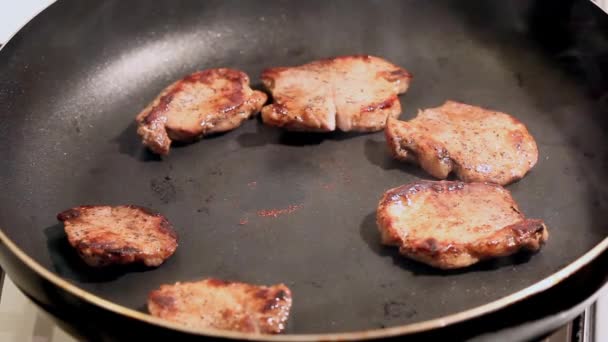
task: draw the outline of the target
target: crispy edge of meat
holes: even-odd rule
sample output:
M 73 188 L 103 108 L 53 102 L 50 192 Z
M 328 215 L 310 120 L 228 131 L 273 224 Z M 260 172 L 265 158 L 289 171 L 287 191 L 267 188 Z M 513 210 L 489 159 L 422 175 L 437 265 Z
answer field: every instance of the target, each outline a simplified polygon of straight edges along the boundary
M 397 85 L 396 94 L 377 103 L 371 103 L 361 108 L 350 131 L 367 132 L 374 132 L 382 130 L 386 125 L 386 121 L 381 125 L 367 123 L 374 120 L 379 116 L 387 118 L 397 118 L 401 113 L 401 104 L 397 95 L 402 94 L 406 92 L 413 77 L 407 70 L 379 57 L 367 55 L 348 55 L 317 60 L 300 65 L 288 67 L 274 67 L 263 70 L 261 77 L 262 83 L 269 92 L 274 95 L 275 81 L 283 72 L 291 69 L 309 67 L 314 69 L 319 67 L 331 65 L 341 60 L 360 59 L 367 61 L 377 60 L 382 63 L 390 66 L 391 70 L 378 72 L 377 77 L 381 77 L 392 84 Z M 324 132 L 334 131 L 340 126 L 337 116 L 328 124 L 322 122 L 312 114 L 308 112 L 299 113 L 296 117 L 302 117 L 302 120 L 294 120 L 287 115 L 291 114 L 281 100 L 275 95 L 272 102 L 261 109 L 263 121 L 269 125 L 295 131 Z M 366 116 L 372 117 L 368 120 L 361 119 Z M 313 123 L 312 125 L 302 123 Z
M 172 318 L 175 313 L 180 311 L 180 307 L 176 307 L 176 299 L 171 294 L 177 286 L 203 286 L 208 288 L 217 287 L 217 288 L 235 286 L 235 292 L 245 292 L 253 298 L 238 298 L 242 299 L 251 299 L 256 305 L 251 308 L 247 301 L 243 319 L 229 330 L 250 333 L 277 334 L 282 332 L 288 319 L 293 300 L 291 291 L 286 285 L 281 283 L 269 286 L 257 285 L 239 282 L 234 282 L 213 278 L 208 278 L 199 281 L 189 282 L 178 282 L 172 285 L 165 284 L 150 292 L 148 296 L 148 310 L 152 315 L 178 323 L 180 322 Z M 231 314 L 230 309 L 226 309 L 221 312 L 222 315 Z M 217 327 L 205 325 L 200 328 L 206 328 L 223 329 Z
M 236 129 L 246 120 L 258 114 L 261 110 L 268 97 L 265 93 L 257 90 L 251 89 L 251 93 L 243 102 L 237 101 L 240 105 L 233 107 L 229 107 L 229 110 L 221 111 L 221 115 L 206 121 L 205 127 L 202 131 L 198 129 L 192 131 L 191 127 L 171 127 L 169 122 L 165 124 L 165 129 L 170 139 L 175 141 L 186 142 L 196 141 L 204 136 L 230 131 Z M 208 129 L 208 125 L 213 128 Z
M 411 133 L 413 130 L 408 122 L 398 120 L 394 118 L 389 118 L 384 132 L 389 151 L 394 159 L 417 164 L 432 176 L 436 178 L 445 179 L 456 167 L 447 150 L 443 144 L 437 141 L 430 136 L 420 138 L 418 133 Z M 421 156 L 416 153 L 416 149 L 422 149 L 436 151 L 436 154 L 423 153 Z M 419 146 L 427 145 L 423 147 L 413 148 L 409 147 L 414 145 L 414 139 Z
M 241 85 L 241 92 L 244 85 L 250 88 L 250 81 L 248 75 L 239 70 L 227 68 L 215 68 L 195 72 L 173 83 L 162 90 L 160 94 L 139 113 L 136 117 L 136 122 L 138 126 L 137 133 L 141 136 L 143 144 L 155 153 L 162 155 L 168 155 L 172 140 L 188 141 L 197 139 L 205 135 L 205 132 L 198 133 L 190 132 L 187 139 L 183 138 L 184 132 L 180 132 L 168 130 L 166 126 L 168 120 L 167 115 L 167 111 L 176 93 L 182 90 L 184 84 L 191 83 L 208 82 L 213 77 L 224 77 Z M 236 111 L 249 110 L 251 111 L 248 117 L 253 116 L 259 112 L 267 100 L 267 95 L 263 92 L 252 89 L 252 94 L 246 99 L 229 111 L 231 113 Z M 235 129 L 237 127 L 215 130 L 211 133 L 223 132 L 228 130 Z
M 375 103 L 361 109 L 356 118 L 352 122 L 352 128 L 346 131 L 367 132 L 375 132 L 384 130 L 389 120 L 398 118 L 402 111 L 401 104 L 397 95 L 395 95 L 379 103 Z M 337 120 L 337 127 L 342 130 L 341 120 Z M 378 118 L 382 118 L 382 122 L 378 121 Z
M 413 194 L 420 191 L 434 191 L 439 192 L 460 190 L 467 186 L 480 184 L 502 188 L 500 185 L 488 183 L 467 183 L 445 181 L 441 182 L 431 181 L 421 181 L 408 184 L 388 190 L 382 197 L 377 208 L 377 226 L 381 235 L 381 242 L 386 245 L 399 247 L 399 252 L 403 255 L 412 259 L 440 269 L 454 269 L 467 267 L 480 261 L 513 254 L 520 251 L 536 252 L 543 246 L 548 239 L 549 235 L 546 224 L 540 219 L 526 219 L 513 200 L 512 208 L 521 215 L 521 220 L 497 230 L 491 235 L 485 238 L 476 240 L 472 243 L 460 243 L 446 242 L 431 238 L 405 242 L 398 233 L 399 228 L 394 228 L 393 218 L 388 214 L 386 209 L 394 201 L 406 194 Z
M 136 116 L 136 122 L 138 126 L 137 131 L 138 135 L 142 138 L 142 143 L 146 146 L 153 152 L 162 155 L 168 155 L 170 147 L 172 141 L 169 136 L 165 128 L 165 125 L 168 119 L 166 113 L 171 102 L 175 91 L 183 80 L 180 80 L 173 83 L 166 88 Z
M 58 221 L 63 222 L 68 241 L 85 263 L 93 267 L 102 267 L 117 264 L 128 264 L 136 262 L 140 262 L 150 267 L 158 267 L 167 259 L 174 254 L 178 246 L 178 235 L 169 221 L 161 214 L 147 208 L 135 205 L 109 206 L 87 205 L 83 205 L 62 211 L 57 216 Z M 88 244 L 78 240 L 73 239 L 71 235 L 67 233 L 67 225 L 71 224 L 71 220 L 76 219 L 81 215 L 83 210 L 93 210 L 100 207 L 112 207 L 110 208 L 122 207 L 140 211 L 142 214 L 160 219 L 159 225 L 157 226 L 161 233 L 166 235 L 175 242 L 158 258 L 154 258 L 150 255 L 143 253 L 137 249 L 127 247 L 116 249 L 108 249 L 106 245 L 102 243 L 94 243 Z

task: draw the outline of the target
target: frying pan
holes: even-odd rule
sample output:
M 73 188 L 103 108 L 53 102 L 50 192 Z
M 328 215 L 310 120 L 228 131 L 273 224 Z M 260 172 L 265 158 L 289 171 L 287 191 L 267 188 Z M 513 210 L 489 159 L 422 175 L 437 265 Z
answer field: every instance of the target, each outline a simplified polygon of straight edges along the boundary
M 606 280 L 605 254 L 608 232 L 604 213 L 608 204 L 606 115 L 581 84 L 561 69 L 528 34 L 528 2 L 444 1 L 263 1 L 117 1 L 89 2 L 62 0 L 49 7 L 17 33 L 0 52 L 0 149 L 4 161 L 0 171 L 0 263 L 23 291 L 75 333 L 104 339 L 151 336 L 254 338 L 234 333 L 211 330 L 193 331 L 145 315 L 146 293 L 162 284 L 211 277 L 262 284 L 285 282 L 294 292 L 294 303 L 286 334 L 277 339 L 354 339 L 453 332 L 451 325 L 469 331 L 467 322 L 501 312 L 506 323 L 518 318 L 530 319 L 542 309 L 563 310 L 591 297 Z M 326 134 L 287 133 L 252 119 L 236 130 L 172 149 L 170 156 L 161 159 L 143 149 L 137 136 L 133 118 L 165 85 L 196 70 L 224 66 L 245 70 L 259 89 L 259 73 L 266 67 L 296 65 L 319 58 L 351 54 L 377 54 L 409 70 L 415 77 L 409 91 L 401 97 L 404 119 L 413 118 L 417 109 L 438 106 L 448 98 L 510 113 L 526 124 L 538 143 L 541 159 L 526 178 L 508 187 L 528 217 L 544 218 L 550 230 L 550 240 L 540 253 L 503 258 L 458 271 L 439 271 L 400 257 L 395 249 L 381 246 L 375 223 L 375 207 L 384 190 L 429 176 L 416 168 L 390 159 L 382 134 Z M 152 207 L 170 218 L 181 238 L 178 252 L 160 268 L 127 267 L 96 270 L 85 267 L 67 243 L 62 227 L 55 220 L 56 212 L 80 204 L 130 204 Z M 298 208 L 275 217 L 260 215 L 261 210 L 290 208 Z M 495 319 L 476 329 L 505 328 Z M 545 294 L 560 290 L 561 301 Z

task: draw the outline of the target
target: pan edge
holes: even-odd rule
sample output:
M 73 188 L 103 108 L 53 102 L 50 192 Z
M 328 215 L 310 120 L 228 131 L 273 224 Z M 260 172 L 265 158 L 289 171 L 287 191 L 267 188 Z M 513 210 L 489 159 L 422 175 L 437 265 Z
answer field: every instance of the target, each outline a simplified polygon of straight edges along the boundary
M 39 276 L 55 286 L 80 299 L 102 309 L 145 323 L 194 335 L 250 340 L 299 341 L 322 340 L 355 340 L 392 337 L 428 331 L 472 319 L 498 310 L 550 289 L 576 273 L 579 270 L 592 261 L 608 248 L 608 236 L 590 250 L 557 272 L 528 287 L 492 302 L 469 309 L 434 319 L 393 327 L 360 331 L 322 334 L 255 335 L 215 329 L 193 329 L 146 314 L 107 300 L 74 285 L 48 270 L 29 256 L 10 239 L 0 227 L 0 243 L 4 244 L 11 253 Z

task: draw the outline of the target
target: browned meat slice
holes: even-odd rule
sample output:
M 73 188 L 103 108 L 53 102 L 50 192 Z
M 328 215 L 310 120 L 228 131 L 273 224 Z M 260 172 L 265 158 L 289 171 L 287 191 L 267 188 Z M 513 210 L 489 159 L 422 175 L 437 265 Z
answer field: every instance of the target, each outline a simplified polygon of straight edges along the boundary
M 264 71 L 261 78 L 264 84 L 272 93 L 275 102 L 262 108 L 262 116 L 264 123 L 292 130 L 311 131 L 333 131 L 337 128 L 343 131 L 376 131 L 384 129 L 388 117 L 398 117 L 401 112 L 401 106 L 397 95 L 406 91 L 411 78 L 407 71 L 381 58 L 369 56 L 346 56 L 316 61 L 300 66 L 271 68 Z
M 112 264 L 125 264 L 137 262 L 142 262 L 148 266 L 158 266 L 173 254 L 177 247 L 177 236 L 168 220 L 160 214 L 151 212 L 141 207 L 130 205 L 122 206 L 80 206 L 62 212 L 57 215 L 58 220 L 63 222 L 69 243 L 76 249 L 84 261 L 91 266 L 104 266 Z
M 443 106 L 420 111 L 416 118 L 407 122 L 389 119 L 385 132 L 388 145 L 395 158 L 416 163 L 433 176 L 444 180 L 453 170 L 459 179 L 469 182 L 489 182 L 504 185 L 520 179 L 536 164 L 538 157 L 537 145 L 525 126 L 510 115 L 452 101 L 447 101 Z
M 292 298 L 289 288 L 282 284 L 270 286 L 259 286 L 243 283 L 222 281 L 217 279 L 206 279 L 196 282 L 177 283 L 173 285 L 161 285 L 160 289 L 150 292 L 148 300 L 148 310 L 153 315 L 191 327 L 198 328 L 211 328 L 252 333 L 270 334 L 279 333 L 283 330 L 291 308 Z
M 401 254 L 432 266 L 444 269 L 449 269 L 465 267 L 484 259 L 509 255 L 521 250 L 538 251 L 548 238 L 548 231 L 543 221 L 536 219 L 526 219 L 511 196 L 509 191 L 498 185 L 486 183 L 468 183 L 448 181 L 420 181 L 388 190 L 380 201 L 377 213 L 377 222 L 384 244 L 398 246 Z
M 243 72 L 238 70 L 222 68 L 196 72 L 172 84 L 162 91 L 160 95 L 137 116 L 138 133 L 143 139 L 143 143 L 156 153 L 166 155 L 169 151 L 172 140 L 183 141 L 190 141 L 209 134 L 228 131 L 236 128 L 245 120 L 259 111 L 267 99 L 267 95 L 263 92 L 252 90 L 249 85 L 249 77 Z

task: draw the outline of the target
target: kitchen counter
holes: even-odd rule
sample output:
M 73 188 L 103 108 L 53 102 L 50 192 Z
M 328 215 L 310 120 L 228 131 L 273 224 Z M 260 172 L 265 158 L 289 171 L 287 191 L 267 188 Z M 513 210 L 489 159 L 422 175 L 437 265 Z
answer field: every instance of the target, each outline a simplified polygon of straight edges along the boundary
M 77 341 L 55 325 L 49 317 L 41 311 L 28 299 L 19 291 L 9 278 L 5 278 L 4 283 L 0 297 L 0 341 L 7 342 L 23 342 L 27 341 L 38 342 L 73 342 Z

